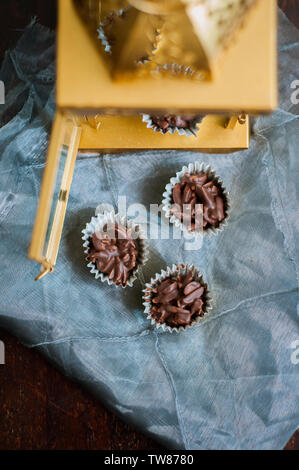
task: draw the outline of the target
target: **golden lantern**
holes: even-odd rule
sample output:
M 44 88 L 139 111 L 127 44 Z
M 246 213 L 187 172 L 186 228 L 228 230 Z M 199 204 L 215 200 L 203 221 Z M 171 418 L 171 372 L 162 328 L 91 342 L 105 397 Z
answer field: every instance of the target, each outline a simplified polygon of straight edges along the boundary
M 174 149 L 213 152 L 226 152 L 249 148 L 249 114 L 270 113 L 277 105 L 276 39 L 276 0 L 59 0 L 59 16 L 57 58 L 57 109 L 51 136 L 38 209 L 28 256 L 42 264 L 42 270 L 38 278 L 53 270 L 56 262 L 77 153 L 86 151 L 113 152 L 153 149 Z M 183 114 L 205 115 L 196 135 L 190 137 L 174 134 L 155 133 L 142 122 L 140 113 L 155 115 Z

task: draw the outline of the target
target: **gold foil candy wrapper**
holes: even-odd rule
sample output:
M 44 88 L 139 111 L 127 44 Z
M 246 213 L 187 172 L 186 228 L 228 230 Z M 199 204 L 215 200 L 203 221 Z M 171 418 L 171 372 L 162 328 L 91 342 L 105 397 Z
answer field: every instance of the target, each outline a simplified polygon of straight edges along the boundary
M 143 290 L 143 299 L 144 313 L 146 314 L 146 318 L 150 320 L 152 325 L 154 325 L 157 329 L 161 329 L 166 332 L 177 333 L 188 330 L 188 329 L 201 322 L 209 316 L 212 308 L 210 294 L 207 284 L 197 268 L 193 265 L 185 264 L 176 265 L 174 264 L 170 267 L 168 267 L 155 275 L 150 282 L 145 284 L 145 288 Z M 151 312 L 152 304 L 151 300 L 153 296 L 153 289 L 160 284 L 166 279 L 170 277 L 176 278 L 179 275 L 186 275 L 190 270 L 193 274 L 194 280 L 200 283 L 205 289 L 205 300 L 204 315 L 195 318 L 191 325 L 175 327 L 171 327 L 165 323 L 160 323 L 151 317 Z

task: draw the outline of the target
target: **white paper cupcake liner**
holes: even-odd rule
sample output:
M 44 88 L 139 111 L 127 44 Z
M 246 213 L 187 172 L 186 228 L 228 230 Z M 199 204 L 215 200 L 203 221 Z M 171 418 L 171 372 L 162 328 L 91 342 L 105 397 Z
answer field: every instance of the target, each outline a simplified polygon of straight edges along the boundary
M 164 135 L 168 133 L 173 135 L 176 131 L 179 135 L 188 137 L 192 136 L 196 136 L 197 133 L 199 129 L 198 124 L 203 120 L 204 116 L 199 116 L 194 120 L 194 124 L 188 128 L 182 128 L 176 127 L 168 128 L 166 132 L 165 132 L 158 126 L 154 123 L 150 115 L 148 114 L 142 114 L 142 121 L 146 123 L 146 127 L 153 130 L 155 132 L 159 132 L 163 134 Z
M 201 81 L 205 80 L 207 77 L 206 71 L 202 70 L 201 71 L 193 70 L 192 66 L 188 66 L 182 65 L 176 63 L 167 64 L 159 65 L 154 64 L 149 70 L 149 72 L 153 78 L 159 78 L 162 76 L 167 76 L 171 75 L 175 77 L 182 76 L 185 78 Z M 141 67 L 149 63 L 143 63 L 139 62 L 138 65 Z M 153 49 L 157 49 L 158 45 L 158 41 L 156 45 L 157 46 Z
M 98 38 L 101 42 L 105 52 L 110 55 L 112 54 L 112 50 L 111 45 L 107 36 L 106 37 L 105 29 L 106 25 L 110 23 L 109 22 L 111 19 L 109 15 L 106 19 L 105 17 L 104 20 L 99 23 L 99 27 L 97 30 L 98 34 Z M 114 9 L 111 13 L 112 18 L 121 18 L 121 17 L 126 10 L 128 10 L 128 6 L 127 8 L 123 8 L 118 10 Z
M 173 224 L 184 232 L 196 236 L 208 236 L 212 234 L 215 235 L 224 229 L 228 222 L 230 212 L 229 193 L 227 192 L 222 180 L 210 166 L 206 166 L 204 163 L 196 162 L 183 167 L 181 171 L 176 174 L 176 176 L 171 178 L 169 183 L 165 186 L 165 192 L 163 193 L 162 208 L 166 216 Z M 189 229 L 186 226 L 179 217 L 171 213 L 171 209 L 174 203 L 172 194 L 174 186 L 181 181 L 182 177 L 187 173 L 194 174 L 200 173 L 203 172 L 207 174 L 209 181 L 213 180 L 217 185 L 221 187 L 225 200 L 225 218 L 217 228 L 211 226 L 206 229 L 198 231 Z
M 145 308 L 144 311 L 147 317 L 156 328 L 165 331 L 178 333 L 182 331 L 185 331 L 190 328 L 199 323 L 209 315 L 212 308 L 211 304 L 210 295 L 207 284 L 198 270 L 194 265 L 183 264 L 177 265 L 172 264 L 172 267 L 167 267 L 166 270 L 162 270 L 161 273 L 157 273 L 155 277 L 151 279 L 150 283 L 145 283 L 145 289 L 143 289 L 143 304 Z M 204 315 L 200 317 L 195 318 L 191 325 L 175 327 L 175 328 L 169 326 L 165 323 L 158 323 L 157 320 L 153 319 L 151 315 L 152 302 L 151 300 L 153 296 L 153 289 L 167 279 L 171 277 L 175 278 L 179 275 L 186 275 L 190 270 L 193 274 L 194 280 L 200 283 L 206 289 L 205 300 Z
M 109 279 L 108 275 L 99 271 L 94 263 L 90 262 L 87 265 L 93 275 L 102 282 L 106 282 L 110 285 L 114 284 L 115 286 L 124 288 L 128 286 L 131 287 L 137 278 L 139 269 L 148 261 L 149 253 L 148 248 L 143 231 L 142 232 L 141 227 L 125 217 L 115 213 L 113 210 L 109 212 L 99 213 L 94 217 L 92 217 L 91 221 L 87 223 L 86 228 L 82 231 L 83 235 L 82 239 L 83 243 L 84 253 L 88 255 L 90 248 L 90 239 L 95 232 L 101 232 L 106 224 L 111 224 L 115 223 L 124 226 L 139 234 L 136 240 L 138 244 L 138 248 L 137 265 L 128 280 L 127 284 L 124 286 L 119 286 L 114 283 L 114 281 Z

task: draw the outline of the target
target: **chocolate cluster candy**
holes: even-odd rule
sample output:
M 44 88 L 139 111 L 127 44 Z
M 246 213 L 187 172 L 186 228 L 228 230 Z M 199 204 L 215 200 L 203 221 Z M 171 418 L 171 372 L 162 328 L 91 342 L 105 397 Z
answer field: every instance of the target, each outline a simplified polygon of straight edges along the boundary
M 94 232 L 90 241 L 90 247 L 88 255 L 88 260 L 95 264 L 99 271 L 108 275 L 109 279 L 113 281 L 116 285 L 121 285 L 126 286 L 129 278 L 137 265 L 137 257 L 138 251 L 136 243 L 131 234 L 131 231 L 125 227 L 120 225 L 115 225 L 113 228 L 115 238 L 110 237 L 108 233 Z
M 203 172 L 199 174 L 191 174 L 187 173 L 182 177 L 181 181 L 174 186 L 172 195 L 175 206 L 172 210 L 172 213 L 183 220 L 184 218 L 188 218 L 187 222 L 190 222 L 190 227 L 193 231 L 196 227 L 196 223 L 195 218 L 198 213 L 196 206 L 202 204 L 203 229 L 207 229 L 211 226 L 217 228 L 226 216 L 225 208 L 226 202 L 226 198 L 219 183 L 209 178 L 207 174 Z M 187 206 L 184 211 L 184 205 Z
M 163 133 L 165 133 L 170 129 L 176 128 L 187 129 L 195 126 L 196 120 L 196 116 L 181 116 L 170 115 L 166 116 L 151 116 L 152 121 L 158 128 L 162 130 Z
M 204 315 L 206 288 L 194 279 L 194 274 L 190 271 L 184 276 L 179 275 L 175 278 L 168 278 L 152 290 L 153 294 L 151 301 L 152 305 L 151 312 L 151 317 L 159 323 L 165 323 L 171 327 L 175 327 L 191 325 L 196 318 Z

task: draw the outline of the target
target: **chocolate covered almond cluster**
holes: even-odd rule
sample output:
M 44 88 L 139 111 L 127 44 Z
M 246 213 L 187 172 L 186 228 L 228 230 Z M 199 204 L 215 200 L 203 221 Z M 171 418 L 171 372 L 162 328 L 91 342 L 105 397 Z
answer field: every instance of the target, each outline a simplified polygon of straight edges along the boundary
M 178 128 L 179 129 L 185 129 L 192 128 L 195 124 L 198 116 L 190 115 L 186 116 L 174 115 L 169 115 L 167 116 L 151 116 L 152 122 L 160 129 L 165 133 L 170 129 Z
M 108 275 L 109 279 L 113 281 L 117 285 L 127 285 L 128 280 L 137 265 L 137 261 L 138 249 L 135 240 L 132 238 L 131 231 L 125 227 L 120 225 L 115 225 L 113 228 L 113 237 L 110 237 L 108 233 L 97 232 L 92 234 L 92 237 L 90 241 L 90 248 L 88 256 L 88 260 L 95 264 L 99 271 Z M 112 229 L 108 231 L 111 233 Z
M 179 275 L 175 278 L 168 278 L 152 290 L 153 295 L 151 299 L 152 306 L 151 311 L 151 316 L 158 323 L 165 323 L 171 327 L 184 326 L 191 325 L 196 317 L 204 315 L 205 299 L 206 288 L 200 284 L 200 282 L 194 280 L 194 276 L 191 271 L 183 276 Z
M 221 187 L 215 180 L 209 178 L 207 174 L 203 172 L 199 174 L 191 174 L 187 173 L 182 177 L 180 182 L 175 185 L 173 189 L 172 195 L 175 206 L 171 212 L 183 221 L 189 223 L 191 230 L 193 230 L 197 227 L 196 222 L 196 217 L 200 212 L 197 205 L 202 205 L 203 229 L 207 229 L 212 226 L 217 228 L 226 216 L 225 207 L 226 203 L 226 199 Z

